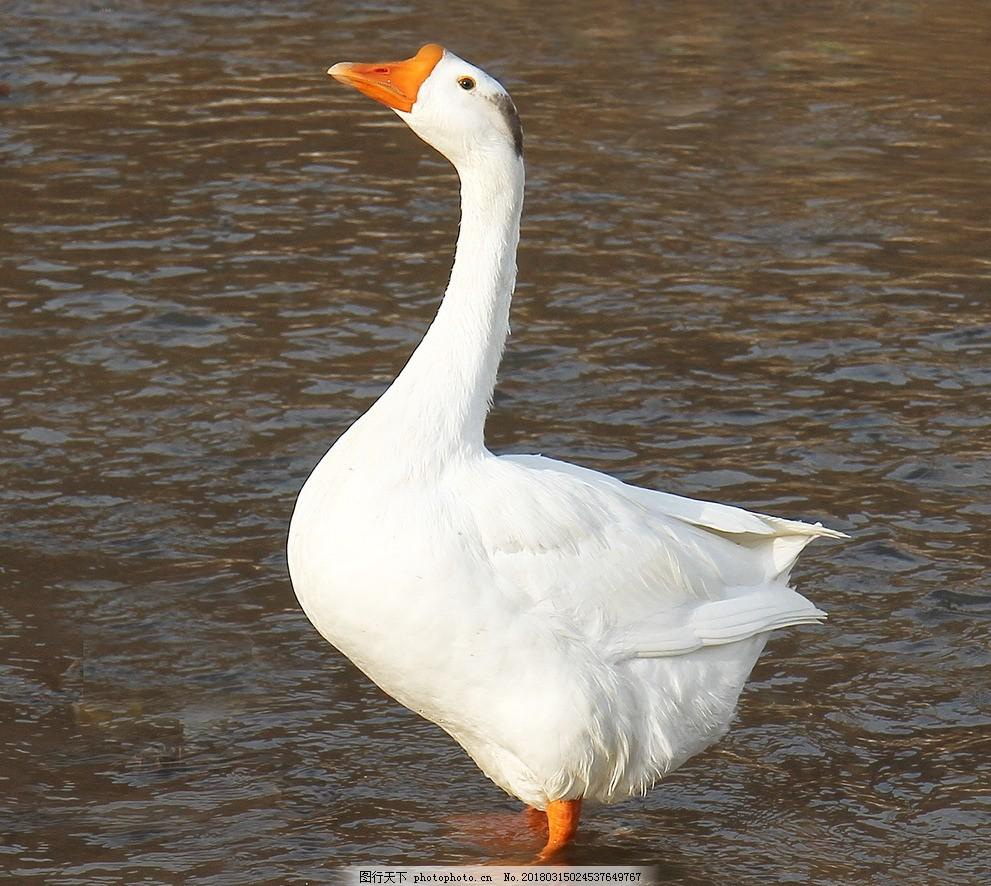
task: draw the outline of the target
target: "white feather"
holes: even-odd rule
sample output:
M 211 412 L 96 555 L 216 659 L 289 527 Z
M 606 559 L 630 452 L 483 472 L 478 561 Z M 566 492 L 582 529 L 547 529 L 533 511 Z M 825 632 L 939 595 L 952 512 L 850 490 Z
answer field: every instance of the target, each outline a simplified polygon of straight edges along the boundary
M 667 772 L 720 737 L 728 727 L 742 686 L 772 629 L 820 620 L 825 614 L 787 586 L 787 577 L 802 547 L 815 537 L 842 537 L 830 529 L 635 487 L 594 471 L 539 456 L 493 456 L 483 445 L 483 428 L 508 327 L 523 188 L 523 167 L 505 121 L 502 87 L 479 70 L 447 52 L 424 83 L 411 113 L 399 113 L 422 138 L 442 149 L 457 167 L 462 183 L 462 221 L 450 283 L 435 321 L 398 379 L 325 456 L 301 490 L 290 528 L 288 552 L 291 575 L 301 606 L 319 631 L 390 695 L 447 730 L 498 785 L 534 807 L 578 796 L 608 803 L 646 790 Z M 477 79 L 477 90 L 466 94 L 456 83 L 467 74 Z

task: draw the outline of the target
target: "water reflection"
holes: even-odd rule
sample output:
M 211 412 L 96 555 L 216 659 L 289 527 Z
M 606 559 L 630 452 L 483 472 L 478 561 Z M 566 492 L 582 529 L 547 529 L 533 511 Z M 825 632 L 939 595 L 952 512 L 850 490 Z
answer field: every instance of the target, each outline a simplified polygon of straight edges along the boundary
M 989 265 L 986 9 L 981 3 L 670 4 L 656 13 L 635 4 L 543 4 L 538 28 L 527 6 L 294 3 L 275 12 L 244 4 L 113 4 L 74 9 L 15 1 L 6 12 L 0 54 L 1 259 L 0 429 L 4 442 L 0 688 L 5 841 L 0 868 L 18 881 L 326 882 L 333 865 L 362 860 L 475 861 L 489 856 L 465 821 L 513 808 L 443 735 L 385 698 L 320 641 L 294 606 L 281 550 L 294 493 L 320 451 L 386 386 L 423 332 L 445 280 L 457 218 L 454 174 L 394 121 L 324 81 L 323 69 L 337 58 L 401 55 L 428 39 L 443 41 L 505 79 L 525 117 L 530 174 L 513 330 L 489 435 L 500 450 L 541 451 L 675 491 L 838 524 L 856 533 L 852 544 L 813 551 L 796 578 L 833 616 L 826 628 L 782 634 L 756 671 L 731 736 L 643 800 L 591 814 L 572 862 L 660 862 L 672 882 L 979 882 L 991 865 L 980 831 L 988 810 L 988 561 L 991 478 L 988 433 Z

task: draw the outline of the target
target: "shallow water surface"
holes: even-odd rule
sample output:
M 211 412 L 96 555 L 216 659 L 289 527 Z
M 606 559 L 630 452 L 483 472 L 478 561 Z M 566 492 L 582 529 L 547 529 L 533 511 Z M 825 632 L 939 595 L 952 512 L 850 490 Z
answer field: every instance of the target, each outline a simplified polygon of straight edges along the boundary
M 824 627 L 787 630 L 771 642 L 743 696 L 733 731 L 643 799 L 587 812 L 571 863 L 658 864 L 670 883 L 981 883 L 991 878 L 991 598 L 988 545 L 991 534 L 991 164 L 989 12 L 983 1 L 601 3 L 487 4 L 118 2 L 61 4 L 12 0 L 0 36 L 0 433 L 4 481 L 0 490 L 0 870 L 17 883 L 331 883 L 336 866 L 363 861 L 478 862 L 521 851 L 483 838 L 487 816 L 516 810 L 443 733 L 392 702 L 316 635 L 297 607 L 285 572 L 284 537 L 295 494 L 319 455 L 387 386 L 425 330 L 444 285 L 458 219 L 452 170 L 384 109 L 324 77 L 334 60 L 406 57 L 427 40 L 440 41 L 501 77 L 525 119 L 529 176 L 512 334 L 488 434 L 496 451 L 539 451 L 672 491 L 825 523 L 853 534 L 851 542 L 814 544 L 795 571 L 796 584 L 832 616 Z

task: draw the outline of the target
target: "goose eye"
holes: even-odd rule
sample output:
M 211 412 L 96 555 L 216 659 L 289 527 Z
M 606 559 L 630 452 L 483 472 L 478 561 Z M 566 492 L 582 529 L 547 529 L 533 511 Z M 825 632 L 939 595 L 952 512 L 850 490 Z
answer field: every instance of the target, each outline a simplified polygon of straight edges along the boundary
M 474 79 L 470 77 L 465 76 L 458 79 L 458 83 L 464 90 L 468 91 L 473 90 L 476 84 Z

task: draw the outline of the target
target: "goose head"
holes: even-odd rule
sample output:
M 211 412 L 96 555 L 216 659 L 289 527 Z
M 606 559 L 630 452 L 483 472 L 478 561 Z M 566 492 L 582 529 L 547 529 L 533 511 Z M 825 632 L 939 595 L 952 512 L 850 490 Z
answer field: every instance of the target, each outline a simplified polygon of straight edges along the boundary
M 523 149 L 522 127 L 513 101 L 500 83 L 485 72 L 436 44 L 426 44 L 411 59 L 395 62 L 361 63 L 341 62 L 327 70 L 329 75 L 389 107 L 422 139 L 446 157 L 460 170 L 487 158 L 521 161 Z

